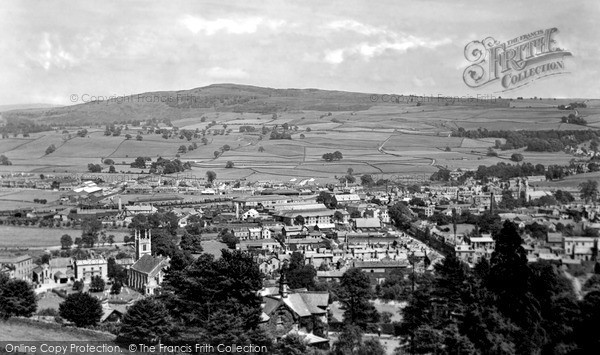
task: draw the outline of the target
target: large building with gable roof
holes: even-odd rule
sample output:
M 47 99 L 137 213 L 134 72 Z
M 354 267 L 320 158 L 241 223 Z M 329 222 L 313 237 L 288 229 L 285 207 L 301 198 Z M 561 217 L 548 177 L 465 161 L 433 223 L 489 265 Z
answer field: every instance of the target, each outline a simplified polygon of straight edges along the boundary
M 128 270 L 128 283 L 130 287 L 139 291 L 144 294 L 151 295 L 155 294 L 163 281 L 166 269 L 169 265 L 169 258 L 161 256 L 153 256 L 151 253 L 151 230 L 135 230 L 134 234 L 135 242 L 135 262 Z

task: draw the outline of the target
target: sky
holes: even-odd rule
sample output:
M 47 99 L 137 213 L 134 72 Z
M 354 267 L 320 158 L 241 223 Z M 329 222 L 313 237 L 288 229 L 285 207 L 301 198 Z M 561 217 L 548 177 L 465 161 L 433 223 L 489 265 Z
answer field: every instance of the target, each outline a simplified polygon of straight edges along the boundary
M 600 1 L 529 0 L 525 1 L 495 1 L 395 0 L 361 1 L 352 0 L 266 1 L 55 1 L 0 1 L 0 105 L 38 103 L 69 105 L 71 95 L 120 96 L 144 92 L 189 89 L 217 83 L 234 83 L 279 88 L 313 88 L 373 93 L 462 96 L 493 94 L 499 96 L 600 98 L 600 47 L 596 44 L 600 29 Z M 474 89 L 464 85 L 463 72 L 470 63 L 465 59 L 464 48 L 469 42 L 491 37 L 501 42 L 538 30 L 553 27 L 560 31 L 554 37 L 558 46 L 571 52 L 572 56 L 565 59 L 566 74 L 543 79 L 508 93 L 499 93 L 500 85 Z

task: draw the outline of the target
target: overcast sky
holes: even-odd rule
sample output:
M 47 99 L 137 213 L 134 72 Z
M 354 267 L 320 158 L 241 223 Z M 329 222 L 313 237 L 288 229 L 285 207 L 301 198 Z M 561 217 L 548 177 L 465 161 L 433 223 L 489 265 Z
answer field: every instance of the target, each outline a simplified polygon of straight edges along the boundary
M 559 46 L 572 52 L 574 57 L 565 60 L 569 74 L 545 79 L 510 94 L 514 96 L 540 96 L 600 98 L 600 47 L 597 42 L 600 31 L 600 1 L 531 0 L 525 1 L 402 1 L 394 0 L 364 1 L 222 1 L 1 1 L 0 9 L 0 104 L 39 103 L 69 104 L 69 94 L 124 95 L 151 91 L 188 89 L 216 83 L 236 83 L 279 88 L 321 88 L 363 92 L 429 95 L 474 95 L 497 91 L 499 87 L 473 90 L 464 85 L 462 74 L 468 64 L 463 53 L 468 42 L 491 36 L 502 42 L 536 30 L 557 27 L 560 31 L 555 37 Z

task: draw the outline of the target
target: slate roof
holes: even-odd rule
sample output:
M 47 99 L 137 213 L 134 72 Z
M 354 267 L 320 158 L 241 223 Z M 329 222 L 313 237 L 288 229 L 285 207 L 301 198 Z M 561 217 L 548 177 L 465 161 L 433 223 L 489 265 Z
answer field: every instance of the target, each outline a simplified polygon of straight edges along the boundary
M 167 261 L 164 257 L 158 256 L 153 256 L 147 254 L 142 256 L 139 260 L 134 263 L 131 268 L 142 273 L 150 275 L 158 271 L 159 267 L 167 265 Z
M 265 296 L 264 299 L 265 304 L 262 311 L 267 315 L 269 315 L 279 307 L 283 303 L 299 317 L 306 317 L 315 314 L 320 315 L 326 313 L 326 307 L 328 306 L 329 298 L 329 294 L 326 292 L 315 292 L 302 291 L 298 292 L 291 292 L 284 298 L 277 294 Z
M 70 258 L 51 258 L 49 262 L 50 267 L 55 268 L 64 268 L 68 267 L 72 265 L 72 259 Z

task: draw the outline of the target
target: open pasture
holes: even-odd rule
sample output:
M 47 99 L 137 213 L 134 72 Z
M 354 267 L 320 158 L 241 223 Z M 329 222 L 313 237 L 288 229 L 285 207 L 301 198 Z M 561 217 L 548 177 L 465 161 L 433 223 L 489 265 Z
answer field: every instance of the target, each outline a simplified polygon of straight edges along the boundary
M 82 234 L 80 229 L 58 228 L 21 227 L 0 225 L 0 247 L 43 247 L 60 246 L 60 239 L 64 234 L 68 234 L 74 239 Z M 129 235 L 125 231 L 106 229 L 106 235 L 115 235 L 115 242 L 122 242 L 125 235 Z

